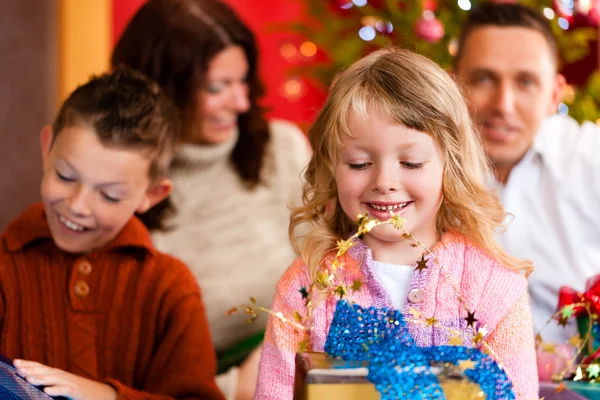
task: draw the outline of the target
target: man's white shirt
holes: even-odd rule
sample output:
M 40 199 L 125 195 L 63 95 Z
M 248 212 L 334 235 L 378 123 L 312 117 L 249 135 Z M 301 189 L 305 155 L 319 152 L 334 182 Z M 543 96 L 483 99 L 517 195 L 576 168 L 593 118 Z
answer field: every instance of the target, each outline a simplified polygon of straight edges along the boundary
M 500 200 L 506 211 L 513 215 L 507 218 L 508 229 L 498 234 L 498 240 L 505 250 L 516 257 L 533 261 L 535 270 L 529 277 L 529 291 L 531 295 L 534 326 L 537 334 L 557 309 L 559 288 L 564 285 L 583 292 L 588 278 L 600 273 L 600 130 L 593 124 L 588 122 L 581 125 L 569 117 L 554 115 L 544 121 L 531 149 L 513 169 L 505 186 L 496 183 Z M 566 328 L 558 326 L 554 320 L 541 332 L 545 341 L 564 343 L 577 332 L 574 321 Z

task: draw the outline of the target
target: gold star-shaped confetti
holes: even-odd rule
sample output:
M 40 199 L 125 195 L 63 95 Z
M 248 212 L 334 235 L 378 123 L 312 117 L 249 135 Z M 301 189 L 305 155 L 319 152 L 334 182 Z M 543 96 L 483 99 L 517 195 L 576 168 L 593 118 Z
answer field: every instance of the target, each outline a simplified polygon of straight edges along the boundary
M 487 329 L 484 327 L 480 327 L 482 328 L 479 328 L 473 337 L 473 343 L 476 344 L 480 343 L 488 332 L 487 333 Z
M 237 307 L 234 307 L 232 308 L 227 311 L 227 315 L 229 316 L 237 312 L 238 311 Z
M 390 217 L 390 221 L 394 227 L 395 230 L 398 230 L 403 229 L 403 223 L 406 222 L 406 219 L 402 218 L 399 214 L 393 214 L 391 218 Z
M 566 328 L 568 322 L 568 318 L 566 317 L 558 316 L 557 318 L 556 316 L 557 323 L 558 325 L 564 327 L 562 328 Z
M 463 344 L 462 338 L 458 335 L 452 335 L 449 340 L 448 345 L 455 346 L 462 346 Z
M 542 350 L 547 353 L 552 354 L 556 352 L 556 346 L 554 343 L 548 342 L 543 342 L 542 345 Z
M 414 308 L 410 307 L 412 308 L 409 308 L 409 313 L 416 319 L 420 318 L 421 314 L 419 311 Z
M 306 339 L 300 342 L 298 351 L 301 352 L 305 352 L 308 350 L 309 344 L 308 339 Z
M 474 328 L 475 327 L 474 323 L 478 321 L 475 317 L 475 312 L 468 311 L 468 313 L 467 317 L 463 318 L 466 320 L 468 326 L 470 326 Z
M 335 288 L 334 293 L 338 295 L 340 299 L 346 296 L 347 295 L 347 291 L 345 287 L 341 285 Z
M 344 254 L 353 246 L 355 242 L 350 240 L 338 240 L 337 244 L 338 254 L 340 256 Z
M 302 318 L 301 314 L 297 311 L 295 312 L 294 313 L 294 318 L 296 322 L 300 323 L 302 319 Z
M 569 344 L 577 348 L 582 344 L 582 340 L 580 336 L 577 333 L 576 335 L 572 335 L 569 339 Z
M 437 325 L 439 321 L 433 316 L 431 317 L 426 319 L 425 321 L 428 326 L 437 326 Z
M 586 369 L 589 378 L 597 378 L 599 377 L 600 369 L 600 365 L 598 364 L 590 364 Z
M 475 369 L 475 363 L 471 360 L 462 360 L 458 362 L 460 368 L 463 372 L 468 369 Z
M 340 260 L 336 259 L 332 262 L 331 267 L 331 268 L 334 272 L 335 271 L 344 267 L 344 263 L 339 261 Z
M 421 272 L 426 269 L 428 269 L 427 262 L 424 257 L 424 253 L 419 261 L 417 261 L 417 266 L 415 269 L 415 271 L 417 271 Z
M 334 276 L 327 271 L 322 271 L 317 274 L 316 284 L 317 283 L 320 287 L 324 288 L 329 287 L 331 284 L 332 279 L 333 281 Z
M 355 292 L 356 292 L 360 291 L 363 285 L 363 284 L 362 280 L 358 279 L 355 279 L 352 284 L 351 287 L 351 289 Z
M 564 318 L 569 318 L 572 316 L 573 310 L 573 305 L 565 305 L 561 311 L 563 319 Z

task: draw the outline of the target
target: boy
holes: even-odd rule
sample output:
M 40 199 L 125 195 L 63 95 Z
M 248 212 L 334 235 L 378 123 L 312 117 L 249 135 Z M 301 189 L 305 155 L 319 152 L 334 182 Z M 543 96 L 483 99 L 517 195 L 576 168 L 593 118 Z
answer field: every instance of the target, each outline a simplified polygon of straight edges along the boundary
M 177 117 L 173 107 L 158 87 L 136 73 L 118 68 L 112 73 L 97 77 L 75 90 L 62 106 L 52 127 L 42 130 L 41 139 L 44 170 L 41 187 L 42 204 L 33 205 L 8 226 L 0 242 L 0 353 L 14 359 L 15 368 L 32 384 L 43 387 L 46 394 L 79 400 L 98 399 L 222 399 L 214 380 L 216 364 L 202 301 L 195 279 L 181 262 L 154 249 L 147 231 L 134 214 L 144 212 L 170 194 L 171 186 L 166 174 L 176 141 Z

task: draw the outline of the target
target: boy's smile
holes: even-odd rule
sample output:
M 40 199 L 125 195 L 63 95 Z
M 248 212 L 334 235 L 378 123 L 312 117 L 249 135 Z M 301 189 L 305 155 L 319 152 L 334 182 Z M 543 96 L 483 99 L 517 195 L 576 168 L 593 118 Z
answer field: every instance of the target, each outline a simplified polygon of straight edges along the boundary
M 52 142 L 52 133 L 48 130 L 42 131 L 42 144 L 44 159 L 44 170 L 41 188 L 41 193 L 50 230 L 56 245 L 65 251 L 73 253 L 83 253 L 101 247 L 114 238 L 136 211 L 142 212 L 146 210 L 148 205 L 147 192 L 150 185 L 149 171 L 150 159 L 141 151 L 120 149 L 103 146 L 92 128 L 85 126 L 66 126 Z

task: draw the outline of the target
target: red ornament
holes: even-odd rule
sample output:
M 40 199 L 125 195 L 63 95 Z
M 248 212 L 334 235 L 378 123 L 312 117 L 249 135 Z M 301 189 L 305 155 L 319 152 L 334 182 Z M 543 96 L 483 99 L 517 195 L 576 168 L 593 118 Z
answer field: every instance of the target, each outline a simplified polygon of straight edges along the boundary
M 436 11 L 437 9 L 437 1 L 435 0 L 423 0 L 423 10 Z
M 440 20 L 437 19 L 434 14 L 430 11 L 425 11 L 420 19 L 416 22 L 415 29 L 415 33 L 417 37 L 431 43 L 437 43 L 443 38 L 444 34 L 444 27 Z
M 579 21 L 584 25 L 589 26 L 597 26 L 600 21 L 600 0 L 594 0 L 583 2 L 580 0 L 575 0 L 573 9 L 574 13 L 574 20 Z

